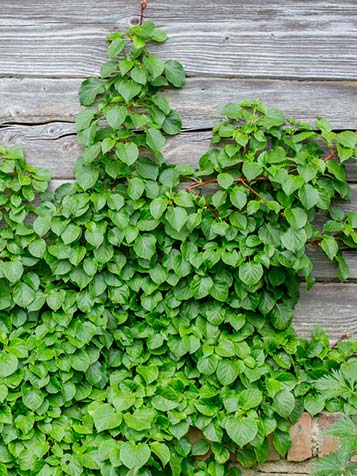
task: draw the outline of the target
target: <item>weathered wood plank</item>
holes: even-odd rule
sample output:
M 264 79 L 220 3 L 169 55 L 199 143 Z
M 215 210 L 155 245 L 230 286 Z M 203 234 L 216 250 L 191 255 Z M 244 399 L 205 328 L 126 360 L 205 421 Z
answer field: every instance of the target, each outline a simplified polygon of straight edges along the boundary
M 73 166 L 74 162 L 81 152 L 81 147 L 77 144 L 75 134 L 75 127 L 74 123 L 58 122 L 49 122 L 51 123 L 33 125 L 11 124 L 0 126 L 0 144 L 4 146 L 19 145 L 24 149 L 29 162 L 34 165 L 47 168 L 51 171 L 54 178 L 71 178 L 73 174 Z M 197 166 L 199 158 L 206 152 L 209 146 L 211 135 L 210 131 L 184 133 L 172 138 L 168 138 L 164 153 L 166 160 L 170 163 L 187 163 Z M 357 180 L 357 161 L 348 161 L 346 166 L 348 179 L 353 182 Z
M 189 78 L 183 90 L 167 90 L 163 93 L 183 116 L 184 130 L 200 130 L 209 128 L 220 119 L 220 111 L 225 103 L 260 98 L 269 105 L 281 108 L 287 117 L 295 117 L 300 120 L 314 122 L 317 117 L 322 116 L 329 120 L 335 129 L 357 129 L 357 110 L 356 106 L 357 88 L 357 81 L 294 81 L 276 80 Z M 15 78 L 0 78 L 0 122 L 23 122 L 30 123 L 56 121 L 73 121 L 80 108 L 78 98 L 78 91 L 81 79 Z
M 151 51 L 159 53 L 162 58 L 176 58 L 183 63 L 190 76 L 214 76 L 319 79 L 357 79 L 357 32 L 346 15 L 344 23 L 335 25 L 328 20 L 323 29 L 318 29 L 313 21 L 305 30 L 303 18 L 295 18 L 296 24 L 302 23 L 301 28 L 292 29 L 288 22 L 268 29 L 257 28 L 251 29 L 249 25 L 259 18 L 255 15 L 240 28 L 235 21 L 206 22 L 204 15 L 199 23 L 191 22 L 183 23 L 163 22 L 162 26 L 166 27 L 170 39 L 166 44 L 153 47 Z M 35 21 L 19 26 L 15 21 L 1 27 L 0 34 L 0 76 L 15 76 L 80 77 L 96 74 L 105 57 L 106 51 L 105 35 L 121 26 L 113 20 L 113 25 L 103 24 L 39 23 Z
M 343 31 L 354 30 L 356 26 L 356 5 L 354 0 L 334 0 L 327 2 L 323 0 L 317 0 L 312 3 L 308 3 L 304 0 L 268 0 L 262 4 L 261 0 L 249 0 L 249 2 L 238 2 L 234 0 L 209 1 L 205 0 L 182 0 L 178 2 L 171 0 L 156 0 L 151 2 L 144 15 L 147 20 L 158 22 L 171 22 L 186 23 L 188 18 L 193 22 L 199 23 L 204 21 L 208 23 L 229 22 L 233 17 L 239 29 L 248 25 L 252 29 L 259 31 L 264 31 L 283 26 L 292 30 L 303 30 L 307 29 L 322 30 L 331 25 L 339 28 Z M 116 0 L 87 0 L 84 8 L 82 0 L 63 0 L 59 3 L 52 0 L 2 0 L 2 14 L 0 20 L 0 25 L 42 23 L 73 23 L 112 24 L 115 18 L 121 23 L 130 23 L 134 16 L 137 21 L 139 12 L 138 1 Z
M 296 463 L 287 461 L 282 459 L 283 460 L 272 462 L 268 462 L 255 468 L 249 469 L 243 469 L 242 471 L 243 476 L 308 476 L 311 472 L 314 462 L 313 458 L 307 461 Z
M 316 284 L 312 290 L 307 291 L 302 284 L 300 299 L 295 309 L 295 315 L 294 324 L 299 335 L 306 337 L 310 337 L 315 326 L 319 326 L 323 328 L 333 342 L 344 332 L 351 332 L 353 340 L 357 338 L 357 284 L 345 283 L 343 284 Z

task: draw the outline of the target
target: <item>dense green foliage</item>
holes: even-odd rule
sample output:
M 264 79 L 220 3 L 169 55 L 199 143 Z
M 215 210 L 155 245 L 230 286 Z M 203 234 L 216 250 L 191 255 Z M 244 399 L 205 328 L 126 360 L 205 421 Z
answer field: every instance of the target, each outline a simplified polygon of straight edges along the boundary
M 304 408 L 314 415 L 323 409 L 357 413 L 355 393 L 326 391 L 326 378 L 342 378 L 349 369 L 356 369 L 357 342 L 344 342 L 332 349 L 324 333 L 318 329 L 310 342 L 296 336 L 291 324 L 302 275 L 311 287 L 312 264 L 306 253 L 306 244 L 320 246 L 330 259 L 338 261 L 340 278 L 344 280 L 349 272 L 340 248 L 357 246 L 356 215 L 332 204 L 332 198 L 350 199 L 343 162 L 356 154 L 357 135 L 347 131 L 335 135 L 327 121 L 318 120 L 315 127 L 292 120 L 258 102 L 226 105 L 222 121 L 213 130 L 212 148 L 201 158 L 199 168 L 165 163 L 162 153 L 166 136 L 179 133 L 182 119 L 159 93 L 165 86 L 182 87 L 185 81 L 183 68 L 177 61 L 163 61 L 147 52 L 147 41 L 164 42 L 166 34 L 149 23 L 109 36 L 109 61 L 101 68 L 101 77 L 85 79 L 80 90 L 81 103 L 87 107 L 77 117 L 78 141 L 86 147 L 75 165 L 76 180 L 50 193 L 48 173 L 28 167 L 19 148 L 1 149 L 0 180 L 1 227 L 0 232 L 0 343 L 0 475 L 23 476 L 207 475 L 216 476 L 239 474 L 238 468 L 231 468 L 231 458 L 248 467 L 266 459 L 270 434 L 278 452 L 284 456 L 290 444 L 289 425 L 297 420 Z M 190 427 L 200 430 L 202 437 L 192 443 L 188 437 Z M 313 223 L 322 212 L 324 228 Z M 330 149 L 331 160 L 323 160 L 325 148 Z
M 356 417 L 346 417 L 335 422 L 326 433 L 339 439 L 339 448 L 338 452 L 331 453 L 319 459 L 315 465 L 311 474 L 314 476 L 355 476 L 357 473 L 357 461 L 351 461 L 353 457 L 357 457 L 357 421 Z M 356 374 L 354 374 L 354 380 L 356 384 Z

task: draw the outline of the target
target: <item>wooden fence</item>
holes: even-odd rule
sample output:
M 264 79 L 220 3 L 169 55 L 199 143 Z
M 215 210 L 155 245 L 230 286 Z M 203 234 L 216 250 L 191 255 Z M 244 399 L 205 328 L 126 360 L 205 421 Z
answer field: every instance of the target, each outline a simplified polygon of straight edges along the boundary
M 326 116 L 336 130 L 357 128 L 357 4 L 355 0 L 314 0 L 219 0 L 149 0 L 146 18 L 165 28 L 169 35 L 169 40 L 155 49 L 162 58 L 176 58 L 184 64 L 188 77 L 186 88 L 166 94 L 184 118 L 184 133 L 168 142 L 166 154 L 170 161 L 195 163 L 208 146 L 211 126 L 218 118 L 221 107 L 225 102 L 259 97 L 271 106 L 281 108 L 286 115 L 312 122 L 318 116 Z M 77 90 L 83 77 L 97 74 L 106 54 L 105 35 L 138 23 L 138 0 L 1 0 L 0 16 L 0 143 L 4 145 L 18 144 L 25 149 L 29 163 L 51 169 L 54 186 L 73 177 L 72 166 L 81 149 L 76 143 L 74 121 L 79 108 Z M 352 272 L 348 283 L 337 283 L 335 267 L 314 247 L 310 252 L 316 264 L 315 273 L 319 283 L 307 294 L 302 285 L 302 295 L 296 310 L 296 324 L 300 335 L 310 335 L 315 324 L 324 327 L 333 341 L 345 330 L 357 336 L 357 251 L 345 253 Z M 348 176 L 353 192 L 353 201 L 345 207 L 357 211 L 357 164 L 349 163 Z

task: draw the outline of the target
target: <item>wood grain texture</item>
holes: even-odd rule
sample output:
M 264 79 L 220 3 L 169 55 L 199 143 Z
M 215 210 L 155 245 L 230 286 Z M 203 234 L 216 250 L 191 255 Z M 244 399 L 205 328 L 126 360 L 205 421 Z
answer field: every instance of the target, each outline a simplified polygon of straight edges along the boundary
M 210 76 L 335 79 L 357 79 L 356 4 L 352 1 L 316 2 L 313 7 L 305 1 L 293 2 L 266 1 L 263 6 L 257 0 L 250 2 L 237 2 L 226 0 L 219 2 L 199 0 L 194 3 L 187 0 L 183 2 L 165 1 L 152 2 L 147 12 L 147 19 L 156 21 L 168 31 L 171 39 L 164 45 L 157 46 L 162 58 L 175 57 L 183 62 L 189 75 L 206 75 Z M 127 27 L 137 16 L 137 2 L 127 2 L 123 0 L 94 5 L 94 0 L 84 5 L 78 0 L 73 5 L 68 0 L 58 5 L 54 0 L 38 1 L 6 0 L 2 6 L 7 15 L 1 18 L 0 43 L 0 76 L 16 75 L 62 77 L 79 77 L 96 74 L 105 54 L 105 35 L 111 31 Z
M 73 123 L 55 121 L 43 124 L 7 124 L 0 126 L 0 144 L 4 146 L 18 145 L 24 149 L 27 159 L 31 164 L 49 169 L 55 178 L 73 178 L 73 164 L 83 149 L 76 143 L 75 127 Z M 199 132 L 187 132 L 175 137 L 168 138 L 164 151 L 164 155 L 168 163 L 187 163 L 197 166 L 199 159 L 207 150 L 210 143 L 211 131 L 201 131 Z M 349 181 L 353 182 L 357 181 L 357 162 L 353 160 L 346 162 L 347 177 Z
M 339 28 L 343 31 L 350 31 L 356 28 L 356 5 L 354 0 L 334 0 L 327 2 L 323 0 L 317 0 L 312 3 L 305 0 L 272 0 L 266 1 L 262 4 L 261 0 L 249 0 L 249 2 L 238 2 L 234 0 L 222 0 L 218 2 L 214 0 L 182 0 L 178 2 L 170 0 L 156 0 L 150 2 L 145 14 L 147 20 L 157 22 L 169 22 L 186 23 L 188 18 L 192 21 L 198 23 L 202 21 L 209 23 L 226 22 L 234 19 L 239 29 L 248 24 L 251 29 L 262 31 L 283 27 L 293 30 L 324 30 L 329 27 Z M 85 5 L 83 0 L 63 0 L 59 3 L 52 0 L 2 0 L 2 14 L 0 18 L 0 24 L 5 25 L 13 24 L 52 23 L 112 24 L 114 20 L 122 24 L 128 24 L 138 19 L 139 9 L 137 0 L 86 0 Z
M 295 309 L 295 315 L 294 324 L 297 330 L 298 334 L 304 337 L 310 337 L 314 327 L 319 326 L 325 330 L 331 341 L 337 340 L 340 335 L 345 332 L 351 333 L 353 339 L 357 339 L 357 284 L 346 283 L 342 284 L 316 284 L 312 290 L 308 291 L 302 285 L 300 299 Z
M 211 128 L 220 118 L 220 112 L 225 103 L 260 98 L 270 106 L 280 108 L 286 116 L 313 123 L 319 115 L 330 121 L 334 129 L 357 129 L 357 110 L 356 106 L 357 88 L 357 81 L 303 81 L 205 78 L 189 78 L 183 90 L 167 90 L 162 92 L 182 115 L 184 130 L 199 130 Z M 78 91 L 81 79 L 17 78 L 0 78 L 0 122 L 21 122 L 32 123 L 56 121 L 73 121 L 80 108 L 78 97 Z
M 282 460 L 273 462 L 268 462 L 255 468 L 251 469 L 242 469 L 242 476 L 308 476 L 311 472 L 315 460 L 311 459 L 303 462 L 297 463 L 290 462 L 283 459 Z

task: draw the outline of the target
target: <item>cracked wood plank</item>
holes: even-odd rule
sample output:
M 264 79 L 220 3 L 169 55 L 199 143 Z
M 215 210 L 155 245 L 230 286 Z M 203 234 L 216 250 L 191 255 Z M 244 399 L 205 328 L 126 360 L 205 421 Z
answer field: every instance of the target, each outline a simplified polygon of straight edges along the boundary
M 294 117 L 303 121 L 314 122 L 319 115 L 330 121 L 334 129 L 357 129 L 357 111 L 355 104 L 357 93 L 357 81 L 301 81 L 212 78 L 189 78 L 183 90 L 170 89 L 163 92 L 172 104 L 182 115 L 184 130 L 199 130 L 211 128 L 220 118 L 220 112 L 224 104 L 231 102 L 238 102 L 244 99 L 254 99 L 259 98 L 273 107 L 281 108 L 287 117 Z M 33 123 L 55 121 L 73 121 L 80 108 L 77 94 L 82 79 L 18 78 L 0 78 L 0 122 L 20 122 Z
M 4 146 L 17 145 L 23 148 L 30 163 L 37 166 L 48 168 L 54 178 L 73 178 L 73 163 L 83 150 L 76 140 L 74 123 L 57 122 L 33 125 L 27 124 L 6 124 L 0 127 L 0 144 Z M 206 131 L 184 133 L 174 137 L 168 138 L 164 151 L 164 155 L 168 163 L 187 163 L 197 166 L 199 158 L 206 152 L 210 144 L 211 132 Z M 346 165 L 348 179 L 352 182 L 357 180 L 357 161 L 348 161 Z

